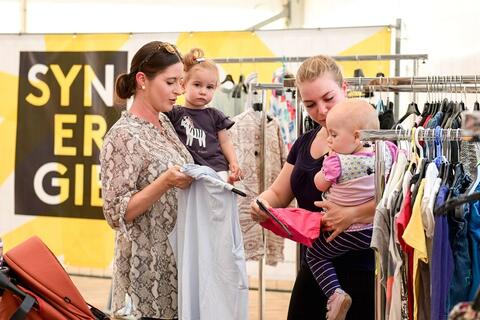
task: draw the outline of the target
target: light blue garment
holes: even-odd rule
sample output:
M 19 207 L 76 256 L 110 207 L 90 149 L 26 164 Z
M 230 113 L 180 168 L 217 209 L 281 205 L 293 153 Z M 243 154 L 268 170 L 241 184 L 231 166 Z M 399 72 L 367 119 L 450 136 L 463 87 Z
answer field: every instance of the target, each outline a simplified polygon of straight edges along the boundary
M 236 196 L 224 187 L 225 184 L 213 169 L 205 166 L 191 165 L 184 165 L 181 170 L 195 179 L 189 188 L 178 192 L 178 213 L 176 226 L 169 238 L 176 257 L 178 274 L 178 303 L 179 319 L 186 320 L 223 320 L 227 319 L 238 320 L 248 319 L 248 285 L 243 241 L 240 227 Z M 211 178 L 215 178 L 220 183 L 214 183 Z

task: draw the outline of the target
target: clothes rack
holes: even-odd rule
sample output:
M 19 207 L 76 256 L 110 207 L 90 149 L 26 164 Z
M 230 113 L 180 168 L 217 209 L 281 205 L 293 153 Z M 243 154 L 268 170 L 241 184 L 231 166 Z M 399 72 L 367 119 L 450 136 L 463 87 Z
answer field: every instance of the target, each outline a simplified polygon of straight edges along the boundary
M 428 59 L 428 54 L 380 54 L 378 55 L 359 55 L 337 56 L 333 56 L 331 57 L 337 61 L 373 61 L 396 60 L 413 60 L 417 61 L 421 60 L 423 61 Z M 284 56 L 282 57 L 246 57 L 224 58 L 213 58 L 212 60 L 216 63 L 222 64 L 227 63 L 271 63 L 278 62 L 289 63 L 302 62 L 310 56 Z
M 411 129 L 399 129 L 397 130 L 360 130 L 360 140 L 365 141 L 390 141 L 411 140 Z M 442 141 L 474 141 L 479 136 L 472 131 L 463 129 L 441 129 L 440 134 L 442 137 Z M 418 134 L 416 134 L 416 138 L 421 141 L 433 141 L 435 138 L 435 133 L 436 129 L 418 129 Z
M 274 90 L 283 89 L 283 84 L 267 83 L 249 83 L 249 95 L 256 91 L 261 91 L 262 93 L 257 97 L 257 101 L 250 101 L 253 102 L 262 103 L 261 115 L 260 142 L 260 159 L 265 159 L 266 151 L 266 132 L 267 114 L 264 107 L 265 101 L 263 91 L 268 90 Z M 259 315 L 258 319 L 261 320 L 265 319 L 265 296 L 266 290 L 264 273 L 266 261 L 265 254 L 259 261 L 258 299 L 259 307 Z M 267 186 L 266 187 L 265 161 L 262 160 L 260 170 L 261 174 L 261 178 L 259 182 L 259 194 L 263 192 Z M 264 252 L 266 252 L 266 246 L 264 230 L 262 227 L 262 235 L 264 247 Z
M 378 77 L 370 78 L 366 77 L 348 78 L 344 78 L 350 88 L 361 90 L 371 90 L 379 92 L 434 92 L 469 93 L 477 93 L 479 90 L 478 82 L 480 82 L 480 75 L 454 75 L 450 76 L 430 76 L 394 77 Z
M 376 165 L 375 170 L 376 177 L 375 181 L 376 195 L 376 204 L 381 200 L 385 185 L 385 157 L 383 152 L 384 148 L 384 141 L 391 141 L 412 140 L 412 130 L 408 129 L 401 129 L 397 130 L 360 130 L 360 140 L 365 141 L 375 142 L 375 161 Z M 386 317 L 383 311 L 385 308 L 385 293 L 382 287 L 378 263 L 376 263 L 375 282 L 375 320 L 382 320 Z M 474 141 L 479 139 L 479 134 L 469 130 L 459 129 L 440 129 L 440 135 L 443 141 Z M 419 141 L 432 140 L 435 138 L 435 129 L 424 129 L 419 131 L 417 136 Z M 375 261 L 379 261 L 377 255 Z

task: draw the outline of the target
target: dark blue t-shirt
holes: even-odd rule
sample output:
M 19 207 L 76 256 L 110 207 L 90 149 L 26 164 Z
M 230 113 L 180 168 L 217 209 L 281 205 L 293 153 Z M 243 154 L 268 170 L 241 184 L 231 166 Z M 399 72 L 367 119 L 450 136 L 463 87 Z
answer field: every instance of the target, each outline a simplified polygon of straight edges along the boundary
M 314 175 L 319 172 L 323 165 L 324 155 L 318 159 L 314 159 L 311 155 L 311 145 L 317 134 L 321 128 L 318 127 L 305 133 L 297 139 L 291 149 L 286 161 L 294 166 L 291 177 L 290 183 L 292 192 L 296 199 L 299 207 L 311 211 L 321 211 L 321 208 L 315 206 L 313 202 L 322 200 L 322 193 L 316 187 L 314 183 Z M 374 255 L 372 249 L 357 251 L 351 251 L 333 260 L 336 269 L 346 269 L 350 268 L 366 270 L 374 270 Z M 302 250 L 303 257 L 306 250 Z M 303 263 L 304 257 L 301 258 Z
M 191 154 L 196 164 L 208 166 L 216 171 L 228 171 L 228 164 L 222 152 L 218 137 L 218 131 L 232 127 L 234 123 L 220 111 L 214 108 L 194 109 L 187 108 L 180 106 L 176 106 L 170 111 L 165 113 L 172 123 L 179 137 Z

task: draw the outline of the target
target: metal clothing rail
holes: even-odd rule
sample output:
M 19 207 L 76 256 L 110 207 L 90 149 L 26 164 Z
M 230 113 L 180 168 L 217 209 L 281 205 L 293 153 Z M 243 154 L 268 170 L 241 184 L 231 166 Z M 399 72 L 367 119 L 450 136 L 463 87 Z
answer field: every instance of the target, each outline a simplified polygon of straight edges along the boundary
M 480 87 L 477 83 L 480 82 L 480 75 L 455 75 L 449 76 L 399 77 L 381 77 L 369 78 L 365 77 L 345 78 L 346 83 L 351 87 L 356 88 L 377 91 L 404 92 L 441 92 L 470 93 L 477 93 Z
M 262 238 L 264 249 L 264 255 L 259 260 L 258 304 L 258 319 L 261 320 L 265 319 L 265 307 L 264 309 L 266 294 L 266 283 L 264 275 L 266 262 L 265 257 L 266 249 L 266 245 L 264 229 L 262 227 Z M 266 131 L 267 113 L 262 106 L 261 116 L 260 141 L 260 156 L 261 162 L 260 166 L 261 177 L 259 180 L 259 193 L 263 192 L 267 187 L 265 172 L 265 166 L 266 142 Z M 274 90 L 283 89 L 283 84 L 267 83 L 249 83 L 249 96 L 253 91 L 260 90 Z M 261 101 L 263 107 L 265 101 L 263 93 L 259 98 Z
M 402 129 L 400 130 L 360 130 L 360 139 L 363 141 L 370 141 L 375 142 L 375 173 L 376 177 L 375 182 L 375 189 L 376 191 L 375 198 L 377 205 L 382 198 L 385 187 L 385 166 L 384 145 L 384 141 L 388 140 L 393 141 L 408 140 L 412 139 L 412 129 Z M 386 299 L 385 292 L 381 283 L 378 252 L 376 252 L 375 291 L 375 320 L 385 319 L 385 303 Z M 439 133 L 443 141 L 474 141 L 479 138 L 479 134 L 470 130 L 460 129 L 440 129 Z M 435 133 L 436 129 L 419 129 L 415 134 L 415 138 L 421 141 L 435 139 Z
M 428 54 L 380 54 L 378 55 L 360 55 L 338 56 L 333 56 L 331 57 L 337 61 L 372 61 L 395 60 L 428 60 Z M 246 57 L 224 58 L 213 58 L 212 60 L 216 63 L 224 64 L 225 63 L 269 63 L 280 62 L 287 63 L 302 62 L 311 56 L 297 56 L 291 57 L 285 56 L 283 57 Z
M 270 90 L 268 89 L 274 90 L 283 89 L 284 87 L 284 85 L 280 83 L 250 83 L 250 89 L 253 90 Z
M 360 130 L 360 140 L 365 141 L 388 141 L 392 140 L 396 141 L 405 140 L 411 140 L 412 130 L 410 129 L 401 129 L 397 130 Z M 478 134 L 470 130 L 462 129 L 440 129 L 440 137 L 441 141 L 474 141 L 478 138 Z M 415 134 L 415 139 L 422 141 L 432 141 L 436 139 L 435 135 L 436 129 L 425 129 L 417 128 L 417 132 Z

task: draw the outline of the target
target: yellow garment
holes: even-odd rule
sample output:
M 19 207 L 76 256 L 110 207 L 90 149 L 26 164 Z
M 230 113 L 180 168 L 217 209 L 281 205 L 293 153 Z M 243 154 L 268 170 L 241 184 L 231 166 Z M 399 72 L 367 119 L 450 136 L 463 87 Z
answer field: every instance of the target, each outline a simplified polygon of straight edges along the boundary
M 423 196 L 425 184 L 425 179 L 422 179 L 412 210 L 412 215 L 408 224 L 403 234 L 403 238 L 406 243 L 414 249 L 413 268 L 413 293 L 414 299 L 413 316 L 414 320 L 418 320 L 418 309 L 419 289 L 419 282 L 417 281 L 418 275 L 418 262 L 420 259 L 426 263 L 428 263 L 426 240 L 424 230 L 424 226 L 422 220 L 421 204 Z

